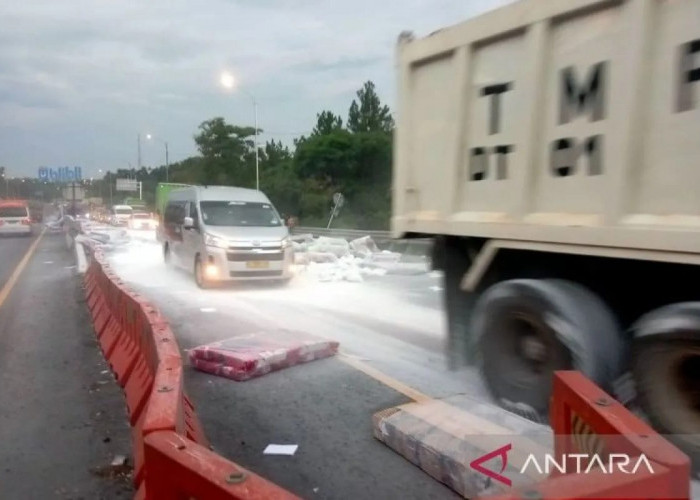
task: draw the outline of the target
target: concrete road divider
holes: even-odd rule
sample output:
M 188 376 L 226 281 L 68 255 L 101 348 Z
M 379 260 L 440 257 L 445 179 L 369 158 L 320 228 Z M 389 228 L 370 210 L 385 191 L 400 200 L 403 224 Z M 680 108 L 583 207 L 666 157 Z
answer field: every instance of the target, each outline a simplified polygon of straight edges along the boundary
M 134 461 L 134 483 L 137 489 L 136 499 L 177 499 L 190 497 L 213 499 L 294 499 L 294 495 L 242 468 L 209 450 L 209 445 L 193 405 L 183 388 L 183 363 L 176 340 L 165 318 L 141 296 L 129 290 L 107 266 L 99 248 L 88 244 L 89 264 L 84 279 L 86 298 L 100 347 L 124 393 L 132 434 Z

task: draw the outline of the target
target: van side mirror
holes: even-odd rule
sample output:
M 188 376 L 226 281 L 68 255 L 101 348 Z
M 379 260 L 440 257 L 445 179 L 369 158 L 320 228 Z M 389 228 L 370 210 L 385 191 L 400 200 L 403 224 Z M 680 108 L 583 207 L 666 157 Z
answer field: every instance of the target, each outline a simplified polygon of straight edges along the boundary
M 186 229 L 190 229 L 194 227 L 194 223 L 193 218 L 189 217 L 185 217 L 183 221 L 183 227 Z

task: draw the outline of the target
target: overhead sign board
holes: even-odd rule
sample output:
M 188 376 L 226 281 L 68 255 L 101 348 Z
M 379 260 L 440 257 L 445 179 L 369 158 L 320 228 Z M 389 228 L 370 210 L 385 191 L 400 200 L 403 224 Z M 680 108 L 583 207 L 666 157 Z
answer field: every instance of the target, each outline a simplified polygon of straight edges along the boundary
M 116 191 L 122 191 L 133 192 L 138 191 L 138 181 L 131 179 L 116 179 Z
M 40 167 L 38 170 L 38 177 L 40 181 L 55 182 L 67 182 L 82 181 L 82 167 L 75 167 L 59 167 L 55 168 L 45 167 Z
M 70 201 L 74 199 L 79 202 L 83 201 L 85 197 L 85 193 L 83 188 L 76 185 L 74 188 L 71 186 L 63 188 L 63 199 Z

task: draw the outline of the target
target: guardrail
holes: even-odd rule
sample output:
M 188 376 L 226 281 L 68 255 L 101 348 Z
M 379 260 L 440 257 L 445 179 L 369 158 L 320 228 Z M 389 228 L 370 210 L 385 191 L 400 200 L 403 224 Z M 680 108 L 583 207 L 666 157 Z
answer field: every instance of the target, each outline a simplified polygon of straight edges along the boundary
M 346 229 L 332 229 L 308 227 L 294 227 L 291 231 L 292 235 L 311 235 L 317 237 L 323 236 L 325 237 L 342 238 L 350 240 L 367 236 L 371 237 L 380 249 L 409 255 L 425 257 L 429 255 L 433 240 L 428 238 L 404 239 L 394 239 L 389 231 L 381 231 Z
M 292 228 L 292 234 L 310 234 L 314 236 L 323 236 L 343 238 L 359 238 L 365 236 L 369 236 L 374 239 L 387 240 L 392 238 L 390 231 L 363 230 L 347 229 L 330 229 L 314 227 L 302 227 L 300 226 Z
M 141 296 L 129 290 L 104 261 L 100 249 L 92 247 L 90 251 L 90 264 L 84 279 L 87 302 L 100 347 L 126 397 L 126 405 L 132 432 L 134 463 L 134 481 L 137 499 L 161 499 L 200 498 L 249 500 L 256 499 L 293 499 L 297 497 L 278 486 L 244 469 L 211 451 L 195 409 L 184 389 L 183 380 L 183 365 L 178 344 L 165 318 Z

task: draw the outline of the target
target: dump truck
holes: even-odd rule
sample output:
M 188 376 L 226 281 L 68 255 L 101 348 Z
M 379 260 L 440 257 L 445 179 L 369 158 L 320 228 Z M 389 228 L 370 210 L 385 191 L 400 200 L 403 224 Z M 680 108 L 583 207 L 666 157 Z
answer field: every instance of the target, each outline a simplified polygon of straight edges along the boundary
M 700 153 L 700 3 L 696 0 L 570 0 L 566 1 L 522 0 L 421 38 L 404 31 L 397 42 L 399 80 L 393 173 L 392 234 L 398 238 L 433 238 L 432 266 L 444 274 L 444 300 L 448 324 L 447 347 L 451 367 L 477 365 L 492 396 L 504 407 L 528 417 L 546 421 L 554 370 L 578 370 L 622 401 L 638 409 L 660 433 L 666 434 L 698 464 L 700 457 Z

